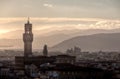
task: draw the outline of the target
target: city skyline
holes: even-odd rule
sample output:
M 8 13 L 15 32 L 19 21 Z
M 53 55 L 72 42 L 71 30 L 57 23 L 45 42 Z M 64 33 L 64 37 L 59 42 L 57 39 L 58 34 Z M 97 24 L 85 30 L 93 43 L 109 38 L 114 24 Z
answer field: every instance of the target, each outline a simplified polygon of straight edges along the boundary
M 120 14 L 120 0 L 0 0 L 0 78 L 3 79 L 120 79 Z

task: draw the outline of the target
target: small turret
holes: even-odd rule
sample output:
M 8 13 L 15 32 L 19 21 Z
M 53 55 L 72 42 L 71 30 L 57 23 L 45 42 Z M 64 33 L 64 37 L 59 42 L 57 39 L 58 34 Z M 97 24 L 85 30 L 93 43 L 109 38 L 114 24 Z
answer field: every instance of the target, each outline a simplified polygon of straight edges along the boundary
M 44 45 L 43 51 L 43 55 L 46 56 L 48 56 L 48 52 L 47 45 Z

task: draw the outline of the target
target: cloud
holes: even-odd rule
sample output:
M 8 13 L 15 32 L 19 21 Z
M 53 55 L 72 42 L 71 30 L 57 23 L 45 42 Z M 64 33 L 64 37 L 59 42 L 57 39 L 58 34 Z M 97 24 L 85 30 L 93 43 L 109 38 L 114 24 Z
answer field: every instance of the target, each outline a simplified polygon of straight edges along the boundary
M 33 32 L 36 36 L 38 34 L 36 30 L 40 31 L 39 35 L 40 34 L 43 35 L 43 34 L 47 33 L 46 34 L 52 31 L 56 31 L 71 30 L 77 30 L 75 31 L 80 30 L 95 29 L 103 29 L 108 30 L 120 28 L 120 20 L 117 19 L 113 20 L 109 19 L 93 18 L 63 18 L 65 17 L 61 18 L 48 18 L 44 17 L 42 18 L 36 17 L 32 17 L 31 16 L 30 21 L 33 25 Z M 3 32 L 4 33 L 19 30 L 25 31 L 24 30 L 24 25 L 27 21 L 27 18 L 23 17 L 19 18 L 0 18 L 0 34 L 1 36 Z M 2 36 L 0 37 L 3 38 Z M 6 35 L 5 37 L 7 37 Z
M 99 21 L 94 24 L 91 24 L 90 26 L 91 28 L 100 29 L 115 29 L 120 28 L 120 20 L 102 20 L 104 21 Z
M 52 4 L 48 4 L 46 3 L 42 5 L 45 7 L 53 8 L 52 7 L 54 6 Z
M 66 30 L 73 29 L 79 29 L 83 30 L 88 29 L 113 29 L 120 28 L 120 20 L 116 19 L 114 20 L 113 18 L 112 20 L 110 19 L 92 18 L 63 18 L 65 17 L 61 18 L 48 18 L 44 17 L 42 18 L 36 17 L 32 17 L 31 16 L 30 21 L 33 25 L 33 29 L 36 30 L 42 30 L 46 31 L 55 30 L 63 30 L 68 29 Z M 27 18 L 23 17 L 25 18 L 20 17 L 22 18 L 0 18 L 0 31 L 3 32 L 15 30 L 24 30 L 24 25 L 27 21 Z

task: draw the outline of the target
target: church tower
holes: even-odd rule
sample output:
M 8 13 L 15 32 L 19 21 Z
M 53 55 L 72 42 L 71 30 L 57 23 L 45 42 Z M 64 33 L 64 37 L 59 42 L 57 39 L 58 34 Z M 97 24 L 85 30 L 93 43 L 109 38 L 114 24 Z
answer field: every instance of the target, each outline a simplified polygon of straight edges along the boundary
M 25 33 L 23 34 L 24 48 L 24 56 L 26 56 L 27 57 L 32 55 L 32 48 L 33 36 L 32 29 L 32 25 L 29 21 L 29 17 L 28 20 L 24 27 L 25 31 Z

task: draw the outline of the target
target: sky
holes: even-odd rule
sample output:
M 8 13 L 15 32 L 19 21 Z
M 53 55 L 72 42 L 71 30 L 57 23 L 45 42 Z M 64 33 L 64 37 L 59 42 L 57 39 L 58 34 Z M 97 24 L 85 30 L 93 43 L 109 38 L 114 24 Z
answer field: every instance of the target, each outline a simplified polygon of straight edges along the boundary
M 34 26 L 33 30 L 44 30 L 46 31 L 51 30 L 55 30 L 74 29 L 83 29 L 81 30 L 90 29 L 113 29 L 120 28 L 120 0 L 0 0 L 0 34 L 5 33 L 10 31 L 19 30 L 23 30 L 24 23 L 27 21 L 27 17 L 30 17 L 30 20 Z

